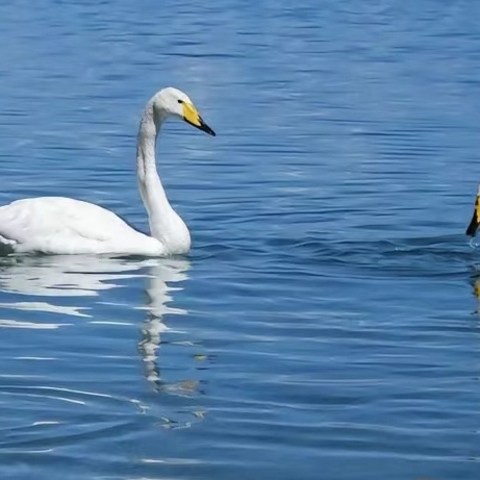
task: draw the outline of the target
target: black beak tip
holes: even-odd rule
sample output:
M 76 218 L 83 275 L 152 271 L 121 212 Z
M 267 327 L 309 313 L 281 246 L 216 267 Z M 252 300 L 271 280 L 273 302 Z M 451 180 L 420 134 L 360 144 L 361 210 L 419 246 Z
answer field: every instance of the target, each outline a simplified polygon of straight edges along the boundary
M 465 233 L 468 236 L 474 237 L 476 234 L 479 224 L 476 217 L 476 213 L 475 212 L 470 223 Z
M 215 131 L 208 126 L 203 120 L 200 116 L 199 120 L 199 124 L 195 123 L 193 123 L 189 120 L 187 118 L 183 117 L 184 120 L 191 125 L 208 134 L 212 136 L 216 136 L 216 135 Z
M 216 134 L 213 129 L 212 129 L 206 124 L 202 122 L 200 129 L 206 133 L 212 136 L 216 136 Z

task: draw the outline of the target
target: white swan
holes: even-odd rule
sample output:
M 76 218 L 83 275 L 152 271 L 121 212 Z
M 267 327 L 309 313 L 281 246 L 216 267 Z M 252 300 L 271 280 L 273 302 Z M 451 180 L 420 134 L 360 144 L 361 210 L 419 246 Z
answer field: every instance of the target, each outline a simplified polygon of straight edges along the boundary
M 190 247 L 190 235 L 186 225 L 169 203 L 156 169 L 155 156 L 156 139 L 162 124 L 168 117 L 178 117 L 211 135 L 215 135 L 214 131 L 205 123 L 187 95 L 171 86 L 157 92 L 146 105 L 140 124 L 137 141 L 137 177 L 141 196 L 148 214 L 151 237 L 134 229 L 114 213 L 97 205 L 69 198 L 59 197 L 43 197 L 18 200 L 0 208 L 0 244 L 10 252 L 20 253 L 75 254 L 133 254 L 149 256 L 158 256 L 186 253 Z

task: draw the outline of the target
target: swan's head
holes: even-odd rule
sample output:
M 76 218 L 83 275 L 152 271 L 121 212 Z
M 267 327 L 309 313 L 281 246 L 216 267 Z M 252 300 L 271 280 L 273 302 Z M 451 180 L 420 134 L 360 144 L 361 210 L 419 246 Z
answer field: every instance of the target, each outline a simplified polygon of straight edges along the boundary
M 153 98 L 153 107 L 156 118 L 157 117 L 163 118 L 167 116 L 173 116 L 181 118 L 183 120 L 208 134 L 215 136 L 215 132 L 204 122 L 193 103 L 187 95 L 178 89 L 172 87 L 168 87 L 159 91 Z

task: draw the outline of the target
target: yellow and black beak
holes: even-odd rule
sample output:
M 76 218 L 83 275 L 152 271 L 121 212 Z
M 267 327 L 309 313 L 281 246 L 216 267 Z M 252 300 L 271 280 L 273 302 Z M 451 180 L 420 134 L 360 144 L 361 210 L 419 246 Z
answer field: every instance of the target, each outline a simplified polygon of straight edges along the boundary
M 474 211 L 473 214 L 471 221 L 466 231 L 466 235 L 468 235 L 474 237 L 480 225 L 480 185 L 479 187 L 476 198 Z
M 205 132 L 210 135 L 215 136 L 215 132 L 205 123 L 195 107 L 191 103 L 183 102 L 183 119 L 188 123 Z

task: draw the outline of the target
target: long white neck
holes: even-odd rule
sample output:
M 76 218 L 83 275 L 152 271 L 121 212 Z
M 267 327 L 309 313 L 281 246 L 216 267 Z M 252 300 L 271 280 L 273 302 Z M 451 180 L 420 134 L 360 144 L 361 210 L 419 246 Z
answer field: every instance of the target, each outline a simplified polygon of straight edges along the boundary
M 156 169 L 155 152 L 156 140 L 162 123 L 167 116 L 159 114 L 155 117 L 152 101 L 146 107 L 141 120 L 137 141 L 137 177 L 141 196 L 148 214 L 150 234 L 164 245 L 168 253 L 185 253 L 189 250 L 191 241 L 188 229 L 183 221 L 170 204 Z

